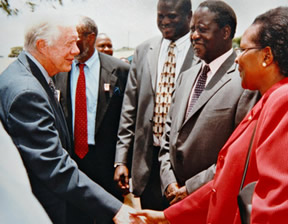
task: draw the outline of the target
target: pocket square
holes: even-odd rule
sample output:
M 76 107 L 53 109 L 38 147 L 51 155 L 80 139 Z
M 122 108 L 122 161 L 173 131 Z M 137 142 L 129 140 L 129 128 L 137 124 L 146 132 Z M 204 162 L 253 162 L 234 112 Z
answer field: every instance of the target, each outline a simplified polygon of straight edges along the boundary
M 114 90 L 113 94 L 117 95 L 121 95 L 121 92 L 119 87 L 115 87 Z

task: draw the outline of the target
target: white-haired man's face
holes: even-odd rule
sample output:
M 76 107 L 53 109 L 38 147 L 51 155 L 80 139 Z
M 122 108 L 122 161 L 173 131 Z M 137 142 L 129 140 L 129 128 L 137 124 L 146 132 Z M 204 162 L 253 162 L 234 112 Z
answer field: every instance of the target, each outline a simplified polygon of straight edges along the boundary
M 48 46 L 46 46 L 44 53 L 47 60 L 46 69 L 48 72 L 50 76 L 52 76 L 60 72 L 67 72 L 71 70 L 71 66 L 75 56 L 79 54 L 79 50 L 76 43 L 77 42 L 78 34 L 76 30 L 77 29 L 72 27 L 66 28 L 61 27 L 59 28 L 61 33 L 58 38 L 54 41 L 52 45 Z

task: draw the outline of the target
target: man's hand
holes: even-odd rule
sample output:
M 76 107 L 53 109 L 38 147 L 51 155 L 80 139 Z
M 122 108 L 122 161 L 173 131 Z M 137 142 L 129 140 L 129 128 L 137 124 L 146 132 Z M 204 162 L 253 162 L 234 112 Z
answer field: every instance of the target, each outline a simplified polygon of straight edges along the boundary
M 115 170 L 114 175 L 114 181 L 116 181 L 118 186 L 121 190 L 124 195 L 128 194 L 129 192 L 129 171 L 125 164 L 121 165 L 118 165 Z
M 170 224 L 170 223 L 166 218 L 164 214 L 165 213 L 161 211 L 147 210 L 141 210 L 134 213 L 131 213 L 131 217 L 132 216 L 139 219 L 137 220 L 141 220 L 141 221 L 137 223 L 141 224 L 145 224 L 143 223 L 152 224 Z
M 171 183 L 171 185 L 170 183 L 166 189 L 165 194 L 165 195 L 167 199 L 169 202 L 173 200 L 176 196 L 176 192 L 178 191 L 179 187 L 177 183 Z
M 134 217 L 129 214 L 137 212 L 133 208 L 123 204 L 118 212 L 114 217 L 113 220 L 115 224 L 132 224 L 137 223 L 137 221 L 134 221 L 139 217 Z M 138 222 L 139 223 L 141 224 L 141 222 Z M 140 218 L 139 219 L 140 221 Z
M 186 186 L 182 186 L 184 187 L 179 188 L 176 193 L 176 195 L 172 201 L 171 200 L 170 205 L 175 204 L 175 203 L 180 201 L 186 197 L 188 196 L 188 195 L 187 191 Z

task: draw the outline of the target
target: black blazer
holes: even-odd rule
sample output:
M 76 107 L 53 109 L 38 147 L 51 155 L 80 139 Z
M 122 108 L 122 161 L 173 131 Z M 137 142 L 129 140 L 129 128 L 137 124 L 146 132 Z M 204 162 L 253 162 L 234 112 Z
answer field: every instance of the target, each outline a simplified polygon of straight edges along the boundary
M 122 195 L 113 180 L 114 174 L 114 165 L 115 151 L 117 139 L 117 134 L 125 87 L 130 66 L 119 59 L 99 52 L 100 66 L 100 73 L 98 99 L 96 120 L 95 125 L 95 147 L 89 147 L 89 153 L 81 160 L 73 151 L 71 154 L 79 166 L 81 170 L 94 180 L 119 199 L 123 199 Z M 60 90 L 60 101 L 63 108 L 71 137 L 73 139 L 72 115 L 70 83 L 70 73 L 62 73 L 55 76 L 55 80 L 56 88 Z M 109 91 L 104 91 L 104 83 L 109 83 L 110 87 Z

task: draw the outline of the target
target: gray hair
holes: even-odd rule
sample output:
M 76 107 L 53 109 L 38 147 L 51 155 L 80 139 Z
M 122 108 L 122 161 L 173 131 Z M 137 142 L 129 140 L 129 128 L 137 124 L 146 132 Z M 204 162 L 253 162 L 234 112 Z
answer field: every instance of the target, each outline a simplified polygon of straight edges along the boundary
M 36 50 L 36 42 L 41 39 L 45 40 L 48 46 L 51 46 L 59 37 L 61 33 L 59 28 L 62 27 L 76 27 L 76 21 L 70 16 L 66 14 L 60 13 L 56 14 L 54 13 L 50 13 L 46 15 L 42 13 L 39 17 L 34 15 L 33 17 L 33 21 L 29 23 L 29 24 L 26 29 L 24 40 L 24 46 L 25 50 L 29 51 L 33 51 Z
M 81 27 L 84 31 L 84 32 L 88 34 L 93 33 L 94 33 L 97 38 L 98 32 L 98 28 L 94 20 L 86 16 L 79 16 L 79 21 L 77 27 Z M 95 37 L 95 41 L 96 43 L 96 39 Z

